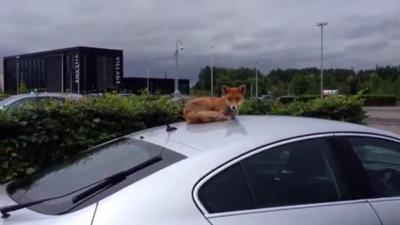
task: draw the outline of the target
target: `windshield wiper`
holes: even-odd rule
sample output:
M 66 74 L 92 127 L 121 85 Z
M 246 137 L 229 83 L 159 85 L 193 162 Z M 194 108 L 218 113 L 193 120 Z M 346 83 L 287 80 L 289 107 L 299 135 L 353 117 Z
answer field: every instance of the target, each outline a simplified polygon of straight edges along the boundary
M 72 198 L 72 203 L 74 204 L 85 199 L 86 198 L 94 194 L 104 190 L 126 179 L 127 176 L 155 163 L 162 160 L 161 154 L 154 157 L 138 165 L 126 170 L 114 174 L 94 183 L 79 189 L 63 195 L 24 203 L 1 207 L 0 210 L 3 219 L 10 217 L 9 211 L 10 212 L 18 210 L 39 204 L 45 202 L 59 199 L 88 188 L 87 190 L 73 197 Z

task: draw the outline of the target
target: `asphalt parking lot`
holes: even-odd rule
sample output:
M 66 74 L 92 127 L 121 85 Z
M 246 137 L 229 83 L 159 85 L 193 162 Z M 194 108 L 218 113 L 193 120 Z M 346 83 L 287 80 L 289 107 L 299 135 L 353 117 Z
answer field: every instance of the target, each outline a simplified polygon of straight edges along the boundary
M 364 108 L 367 112 L 368 117 L 366 121 L 369 126 L 394 132 L 398 134 L 400 134 L 400 106 L 395 106 L 397 107 L 366 107 Z

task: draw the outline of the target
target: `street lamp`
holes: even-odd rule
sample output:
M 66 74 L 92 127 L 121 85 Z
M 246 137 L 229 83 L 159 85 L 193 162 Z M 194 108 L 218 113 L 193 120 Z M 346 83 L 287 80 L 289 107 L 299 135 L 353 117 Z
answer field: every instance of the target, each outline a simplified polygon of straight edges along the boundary
M 214 58 L 214 51 L 213 53 L 214 46 L 209 47 L 211 48 L 211 71 L 210 78 L 211 82 L 210 80 L 211 84 L 210 82 L 211 86 L 211 90 L 210 92 L 212 97 L 213 95 L 213 83 L 214 75 L 213 77 Z
M 16 56 L 15 59 L 16 57 L 16 74 L 17 72 L 16 76 L 17 86 L 16 85 L 17 91 L 16 89 L 18 95 L 19 93 L 19 62 L 20 56 Z
M 147 85 L 146 89 L 147 87 L 147 91 L 150 95 L 150 91 L 149 87 L 150 89 L 149 85 L 150 86 L 149 82 L 150 66 L 148 66 L 147 71 L 146 75 L 147 73 L 147 83 L 146 87 Z
M 255 65 L 255 83 L 256 81 L 255 90 L 255 97 L 257 100 L 258 96 L 258 74 L 257 67 L 258 63 L 256 60 Z
M 174 87 L 175 85 L 174 95 L 180 95 L 180 92 L 178 86 L 178 80 L 179 62 L 179 51 L 183 51 L 184 47 L 183 46 L 183 42 L 181 40 L 177 40 L 176 45 L 175 54 L 174 52 L 175 58 L 176 70 L 175 83 Z
M 326 22 L 321 22 L 316 24 L 318 25 L 316 26 L 319 26 L 321 30 L 321 51 L 320 68 L 320 72 L 321 82 L 320 86 L 321 85 L 320 89 L 321 93 L 319 94 L 321 94 L 321 98 L 323 98 L 323 27 L 329 24 Z

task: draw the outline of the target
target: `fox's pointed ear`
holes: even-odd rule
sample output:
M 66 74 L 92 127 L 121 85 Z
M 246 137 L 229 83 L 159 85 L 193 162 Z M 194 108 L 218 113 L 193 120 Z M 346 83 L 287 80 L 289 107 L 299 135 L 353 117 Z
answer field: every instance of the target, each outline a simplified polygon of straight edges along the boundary
M 246 86 L 245 85 L 241 85 L 240 84 L 239 89 L 243 96 L 245 94 L 246 90 Z
M 228 93 L 230 88 L 230 87 L 226 85 L 222 85 L 222 94 L 224 95 Z

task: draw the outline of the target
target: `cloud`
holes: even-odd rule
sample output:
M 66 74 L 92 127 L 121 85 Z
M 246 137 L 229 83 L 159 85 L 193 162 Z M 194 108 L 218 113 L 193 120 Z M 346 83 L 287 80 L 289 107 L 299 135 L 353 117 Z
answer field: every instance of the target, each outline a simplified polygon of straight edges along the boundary
M 81 45 L 123 49 L 125 61 L 125 74 L 132 76 L 145 74 L 148 67 L 152 67 L 152 74 L 160 76 L 167 74 L 171 76 L 176 73 L 173 53 L 177 39 L 184 41 L 185 50 L 180 56 L 178 73 L 181 77 L 196 78 L 200 68 L 210 63 L 211 50 L 209 46 L 215 46 L 214 51 L 215 65 L 229 67 L 253 66 L 257 60 L 260 69 L 265 72 L 277 68 L 309 67 L 319 65 L 320 32 L 315 23 L 326 19 L 329 23 L 324 32 L 325 48 L 325 63 L 327 67 L 370 68 L 376 65 L 399 64 L 400 30 L 400 6 L 397 0 L 386 0 L 385 4 L 374 0 L 329 0 L 325 1 L 305 0 L 271 0 L 267 1 L 259 0 L 205 0 L 201 1 L 189 0 L 123 0 L 117 1 L 95 0 L 90 1 L 70 0 L 20 0 L 3 2 L 0 11 L 0 26 L 2 30 L 0 37 L 0 57 L 28 52 Z

